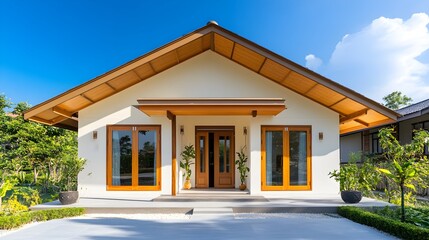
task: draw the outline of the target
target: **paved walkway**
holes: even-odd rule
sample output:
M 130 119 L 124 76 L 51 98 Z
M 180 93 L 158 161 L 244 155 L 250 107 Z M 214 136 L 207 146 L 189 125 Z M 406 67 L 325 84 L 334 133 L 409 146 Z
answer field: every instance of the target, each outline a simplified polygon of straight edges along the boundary
M 109 240 L 122 239 L 231 239 L 343 239 L 351 240 L 356 239 L 396 239 L 390 236 L 369 227 L 352 222 L 337 215 L 305 214 L 233 214 L 231 209 L 217 209 L 217 213 L 209 211 L 213 208 L 205 209 L 196 209 L 195 215 L 173 214 L 150 214 L 116 215 L 96 214 L 67 219 L 55 220 L 47 222 L 34 224 L 12 232 L 1 237 L 5 240 L 28 239 L 41 239 L 46 240 L 55 239 L 79 239 L 92 240 L 105 239 Z

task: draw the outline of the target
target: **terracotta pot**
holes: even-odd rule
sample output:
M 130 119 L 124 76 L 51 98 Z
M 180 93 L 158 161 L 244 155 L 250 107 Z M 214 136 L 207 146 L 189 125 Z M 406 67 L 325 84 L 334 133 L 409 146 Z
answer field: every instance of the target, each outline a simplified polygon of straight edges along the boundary
M 352 203 L 350 204 L 359 203 L 361 201 L 362 197 L 362 193 L 359 191 L 341 191 L 341 196 L 342 200 L 346 203 Z
M 186 179 L 184 183 L 184 189 L 188 189 L 187 190 L 191 189 L 191 180 L 190 179 Z
M 76 203 L 79 197 L 79 192 L 77 191 L 64 191 L 59 193 L 59 202 L 60 200 L 61 204 L 66 205 Z
M 242 183 L 239 187 L 240 190 L 242 191 L 246 190 L 247 187 L 246 184 Z

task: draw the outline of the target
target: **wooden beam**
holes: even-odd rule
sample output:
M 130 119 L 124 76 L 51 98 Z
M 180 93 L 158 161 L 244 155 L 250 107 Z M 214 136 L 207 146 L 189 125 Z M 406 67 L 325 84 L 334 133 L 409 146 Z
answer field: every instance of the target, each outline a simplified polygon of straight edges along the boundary
M 51 120 L 52 124 L 53 125 L 54 125 L 63 121 L 69 118 L 63 116 L 59 116 Z
M 231 59 L 232 59 L 235 48 L 236 43 L 234 42 L 233 41 L 233 45 L 230 57 L 228 58 Z
M 176 164 L 177 166 L 176 145 L 176 131 L 177 133 L 176 126 L 176 117 L 177 116 L 173 115 L 171 120 L 172 128 L 171 126 L 172 132 L 172 187 L 171 191 L 172 196 L 176 196 L 176 180 L 177 176 L 176 171 L 177 173 Z
M 369 127 L 369 123 L 366 122 L 359 119 L 354 119 L 354 121 L 367 127 Z
M 169 111 L 167 111 L 167 117 L 169 120 L 173 120 L 175 117 L 175 115 Z
M 318 85 L 318 83 L 317 83 L 311 87 L 309 87 L 311 88 L 307 90 L 304 94 L 305 95 L 306 95 Z
M 215 43 L 214 40 L 215 42 L 215 37 L 214 33 L 211 33 L 210 45 L 210 49 L 213 51 L 215 51 Z
M 148 62 L 149 66 L 150 66 L 154 73 L 158 73 L 153 66 L 151 62 Z
M 52 111 L 57 114 L 64 117 L 71 118 L 73 115 L 73 113 L 66 110 L 57 106 L 56 106 L 52 108 Z
M 256 117 L 257 115 L 257 110 L 253 110 L 252 113 L 252 117 Z
M 94 101 L 86 96 L 85 94 L 83 94 L 79 95 L 92 103 L 94 103 Z
M 332 107 L 337 104 L 345 100 L 347 97 L 343 97 L 343 98 L 339 100 L 328 106 L 329 108 Z
M 117 89 L 107 82 L 104 83 L 110 88 L 115 91 L 117 91 Z
M 367 108 L 362 110 L 361 110 L 346 116 L 342 118 L 340 118 L 340 123 L 344 123 L 348 121 L 354 120 L 359 117 L 363 115 L 366 115 L 368 110 Z
M 52 125 L 53 124 L 51 120 L 48 120 L 41 118 L 33 116 L 34 117 L 30 117 L 29 120 L 32 121 L 39 123 L 48 125 Z
M 260 72 L 265 63 L 268 58 L 265 57 L 264 60 L 258 70 L 257 73 L 261 73 Z

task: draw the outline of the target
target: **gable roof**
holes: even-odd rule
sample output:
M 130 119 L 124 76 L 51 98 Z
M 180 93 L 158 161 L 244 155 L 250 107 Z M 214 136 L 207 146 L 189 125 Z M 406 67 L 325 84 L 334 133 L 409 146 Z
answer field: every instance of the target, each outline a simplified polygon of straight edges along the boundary
M 396 120 L 399 115 L 395 112 L 364 96 L 289 60 L 209 21 L 207 25 L 110 71 L 42 103 L 35 106 L 25 112 L 24 117 L 30 120 L 60 127 L 76 130 L 79 111 L 99 101 L 179 64 L 208 50 L 212 51 L 257 73 L 272 81 L 320 104 L 339 114 L 340 133 L 344 133 L 370 127 L 381 125 Z

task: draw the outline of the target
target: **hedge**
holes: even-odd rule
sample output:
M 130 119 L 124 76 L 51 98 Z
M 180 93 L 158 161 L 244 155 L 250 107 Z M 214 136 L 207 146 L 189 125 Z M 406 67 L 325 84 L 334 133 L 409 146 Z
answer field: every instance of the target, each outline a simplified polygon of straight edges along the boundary
M 372 227 L 390 234 L 403 239 L 421 240 L 425 240 L 429 239 L 429 229 L 421 228 L 411 224 L 402 222 L 387 218 L 365 210 L 355 207 L 346 206 L 344 207 L 338 207 L 338 214 L 355 222 L 363 224 Z
M 84 208 L 62 208 L 58 209 L 54 209 L 34 211 L 18 213 L 18 214 L 6 216 L 0 216 L 0 229 L 10 229 L 14 228 L 19 227 L 25 224 L 38 221 L 44 221 L 69 217 L 78 216 L 84 214 L 85 210 Z

